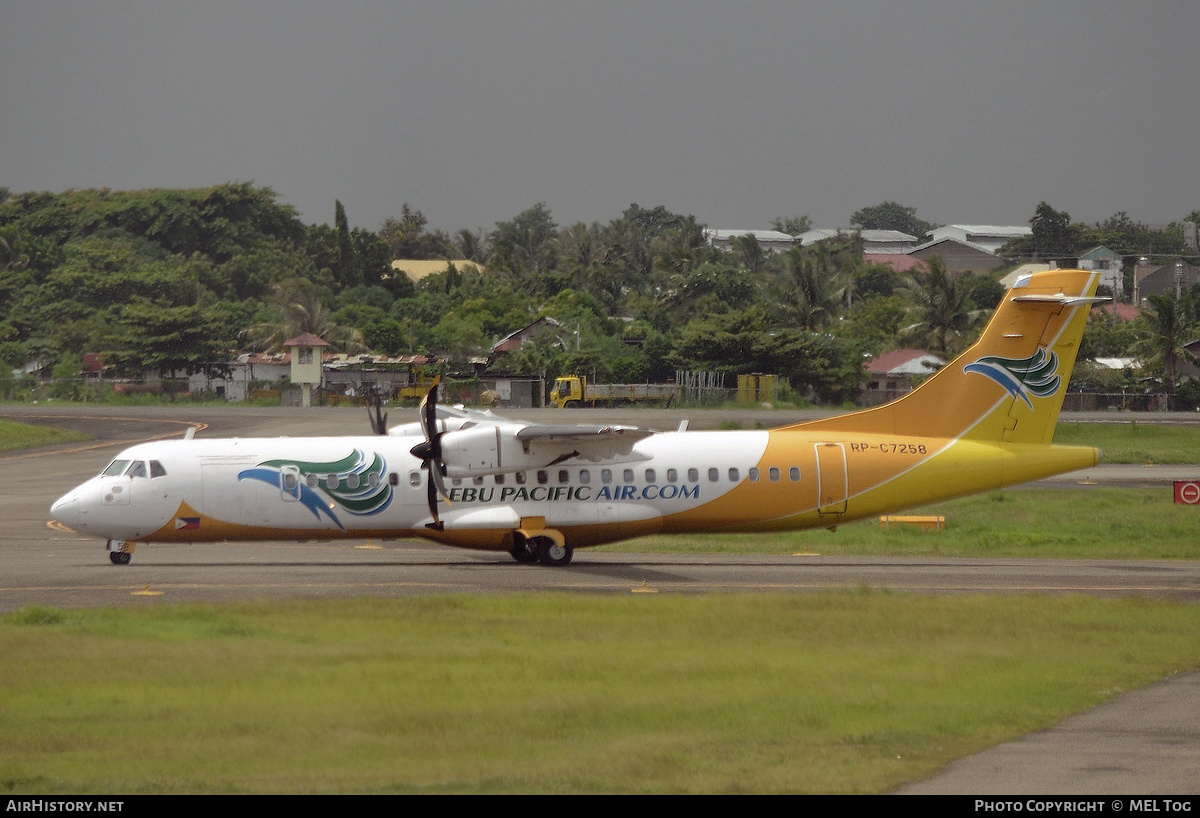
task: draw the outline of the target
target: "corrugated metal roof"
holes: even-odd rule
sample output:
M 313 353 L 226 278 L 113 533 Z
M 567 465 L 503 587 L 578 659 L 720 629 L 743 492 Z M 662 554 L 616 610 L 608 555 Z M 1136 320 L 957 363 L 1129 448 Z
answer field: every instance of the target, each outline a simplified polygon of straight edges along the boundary
M 1013 237 L 1031 235 L 1033 230 L 1027 226 L 981 225 L 951 224 L 935 229 L 952 228 L 971 234 L 993 236 L 1008 236 Z
M 945 365 L 946 361 L 939 357 L 920 349 L 899 349 L 875 357 L 866 366 L 869 372 L 873 374 L 884 374 L 897 376 L 916 375 L 928 375 Z
M 706 229 L 705 234 L 706 239 L 728 240 L 740 236 L 750 235 L 758 241 L 775 241 L 790 242 L 794 240 L 794 236 L 775 230 L 749 230 L 727 229 Z
M 891 243 L 916 242 L 916 237 L 896 230 L 864 230 L 860 231 L 854 228 L 817 228 L 805 232 L 797 237 L 805 245 L 815 242 L 837 237 L 849 237 L 860 234 L 863 241 L 869 243 Z

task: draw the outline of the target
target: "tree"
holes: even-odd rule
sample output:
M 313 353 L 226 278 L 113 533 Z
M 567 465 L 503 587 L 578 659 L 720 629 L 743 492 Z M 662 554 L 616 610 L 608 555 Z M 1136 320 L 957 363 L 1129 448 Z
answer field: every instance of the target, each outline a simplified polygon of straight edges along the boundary
M 968 344 L 983 312 L 975 308 L 969 288 L 949 273 L 939 256 L 928 259 L 926 272 L 909 275 L 905 289 L 912 300 L 912 314 L 917 320 L 903 330 L 903 334 L 914 339 L 930 351 L 945 357 L 955 354 Z
M 794 237 L 802 234 L 810 230 L 812 226 L 810 217 L 806 214 L 802 216 L 780 217 L 772 220 L 771 225 L 773 229 Z
M 337 324 L 321 301 L 316 288 L 306 279 L 287 279 L 274 285 L 271 302 L 280 315 L 279 320 L 256 324 L 247 330 L 246 337 L 254 347 L 271 352 L 281 351 L 288 340 L 305 333 L 310 333 L 328 342 L 334 351 L 351 353 L 363 352 L 367 349 L 362 332 L 358 329 Z
M 1163 371 L 1163 382 L 1173 409 L 1175 395 L 1180 380 L 1178 370 L 1180 362 L 1196 359 L 1184 345 L 1193 339 L 1195 325 L 1189 321 L 1180 301 L 1171 294 L 1157 294 L 1147 297 L 1149 307 L 1142 313 L 1150 332 L 1141 338 L 1135 347 L 1135 351 L 1141 356 L 1144 366 Z
M 783 254 L 788 277 L 779 299 L 779 306 L 802 328 L 812 331 L 824 329 L 844 312 L 850 279 L 839 264 L 837 249 L 822 242 L 809 247 L 796 247 Z
M 464 259 L 476 262 L 481 264 L 485 262 L 491 251 L 489 238 L 480 227 L 473 231 L 464 229 L 458 231 L 454 243 L 459 255 Z
M 544 202 L 523 212 L 511 221 L 497 223 L 490 237 L 493 257 L 488 266 L 498 266 L 517 274 L 532 273 L 536 274 L 554 268 L 557 260 L 557 226 Z
M 334 276 L 339 286 L 344 288 L 364 284 L 356 258 L 344 206 L 339 200 L 335 200 L 335 251 L 333 269 Z
M 1072 255 L 1079 250 L 1076 238 L 1079 232 L 1072 230 L 1070 215 L 1064 211 L 1057 211 L 1043 201 L 1039 205 L 1030 221 L 1035 252 L 1041 257 L 1064 256 Z
M 28 266 L 30 259 L 29 255 L 25 252 L 24 244 L 19 229 L 13 227 L 0 230 L 0 272 L 19 272 Z
M 936 225 L 916 218 L 916 208 L 903 206 L 893 201 L 887 201 L 875 206 L 862 208 L 851 215 L 851 222 L 867 230 L 894 230 L 914 236 L 921 241 Z
M 448 235 L 440 231 L 431 233 L 426 230 L 428 220 L 420 210 L 413 209 L 407 202 L 402 205 L 402 213 L 399 219 L 390 217 L 385 220 L 378 233 L 379 237 L 387 246 L 391 259 L 426 259 L 449 258 L 454 255 L 454 246 Z M 483 258 L 463 257 L 479 261 Z
M 221 370 L 225 367 L 233 347 L 232 339 L 223 337 L 209 317 L 196 305 L 173 307 L 139 298 L 123 308 L 116 336 L 116 348 L 104 351 L 105 361 L 120 373 L 134 375 L 149 370 L 166 377 L 182 372 L 189 374 L 197 372 Z

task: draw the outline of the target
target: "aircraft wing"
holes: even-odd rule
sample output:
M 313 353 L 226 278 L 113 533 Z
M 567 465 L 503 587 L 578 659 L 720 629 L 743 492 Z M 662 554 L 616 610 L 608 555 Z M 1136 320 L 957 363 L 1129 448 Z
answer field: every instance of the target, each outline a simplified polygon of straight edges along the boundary
M 605 460 L 629 458 L 636 443 L 655 433 L 650 430 L 612 425 L 602 426 L 549 425 L 534 424 L 525 426 L 517 431 L 515 436 L 529 454 L 540 457 L 555 453 L 552 463 L 575 458 L 596 462 Z

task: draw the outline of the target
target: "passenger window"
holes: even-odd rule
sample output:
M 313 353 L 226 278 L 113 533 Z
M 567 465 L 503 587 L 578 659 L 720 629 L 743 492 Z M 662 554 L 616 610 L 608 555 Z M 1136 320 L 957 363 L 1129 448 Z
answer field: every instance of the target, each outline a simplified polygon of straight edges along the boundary
M 757 467 L 753 467 L 748 470 L 748 477 L 751 482 L 757 482 L 760 478 L 760 471 Z
M 775 467 L 771 467 L 769 470 L 769 477 L 772 482 L 779 482 L 781 475 L 779 468 Z
M 162 477 L 166 475 L 166 470 L 159 461 L 155 460 L 149 461 L 150 469 L 150 474 L 152 478 Z
M 623 478 L 626 483 L 634 483 L 634 473 L 632 469 L 627 468 L 623 470 Z
M 694 468 L 688 468 L 688 481 L 692 483 L 698 482 L 699 478 L 699 474 L 698 469 Z
M 790 480 L 793 482 L 798 482 L 800 479 L 800 469 L 794 466 L 790 468 L 789 473 Z
M 569 472 L 565 469 L 560 469 L 558 473 L 558 482 L 564 484 L 569 481 Z
M 667 470 L 667 479 L 666 477 L 668 483 L 676 483 L 678 480 L 678 474 L 676 469 L 672 468 Z
M 653 469 L 645 469 L 645 479 L 647 483 L 652 483 L 656 482 L 656 471 Z
M 526 483 L 527 477 L 526 473 L 522 472 L 515 473 L 515 477 L 517 484 L 522 485 Z
M 610 484 L 612 481 L 612 473 L 611 469 L 605 468 L 601 470 L 601 477 L 602 483 L 606 484 Z
M 497 485 L 504 485 L 505 481 L 505 476 L 502 474 L 498 474 L 494 476 L 494 483 Z
M 420 487 L 422 484 L 421 472 L 417 471 L 411 471 L 409 477 L 410 486 L 415 487 Z
M 739 470 L 736 468 L 730 468 L 728 471 L 729 480 L 732 482 L 738 482 L 740 478 Z
M 719 469 L 712 467 L 708 469 L 708 478 L 710 482 L 715 482 L 719 481 Z
M 549 482 L 548 472 L 545 470 L 537 470 L 537 480 L 538 484 L 543 485 Z
M 318 483 L 318 478 L 316 474 L 309 474 L 305 475 L 305 479 L 306 485 L 310 488 L 316 488 Z
M 585 485 L 590 483 L 590 471 L 587 469 L 582 469 L 579 474 L 580 483 Z

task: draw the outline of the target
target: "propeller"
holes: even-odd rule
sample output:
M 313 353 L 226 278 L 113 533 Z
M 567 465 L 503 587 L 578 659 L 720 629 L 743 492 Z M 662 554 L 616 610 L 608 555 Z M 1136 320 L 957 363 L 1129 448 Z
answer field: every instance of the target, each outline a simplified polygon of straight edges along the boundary
M 443 524 L 439 517 L 437 505 L 439 492 L 444 498 L 446 494 L 443 480 L 445 468 L 442 459 L 441 438 L 443 433 L 438 429 L 437 406 L 437 393 L 440 380 L 440 376 L 434 382 L 426 396 L 422 399 L 420 410 L 420 421 L 425 440 L 413 447 L 410 453 L 422 461 L 422 468 L 428 470 L 427 491 L 428 504 L 434 522 L 426 526 L 436 530 L 443 530 Z

